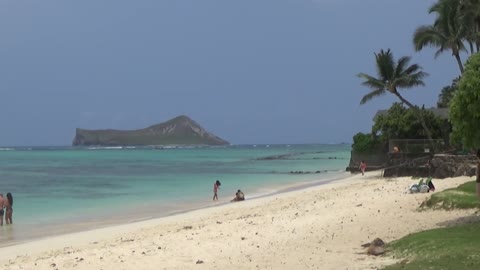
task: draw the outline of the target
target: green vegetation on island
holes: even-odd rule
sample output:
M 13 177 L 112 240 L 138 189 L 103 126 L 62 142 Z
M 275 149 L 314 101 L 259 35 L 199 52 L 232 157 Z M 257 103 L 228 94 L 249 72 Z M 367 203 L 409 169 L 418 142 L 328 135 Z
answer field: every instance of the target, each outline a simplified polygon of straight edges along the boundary
M 115 130 L 111 129 L 101 130 L 95 130 L 77 129 L 75 137 L 73 141 L 74 146 L 80 145 L 85 146 L 91 145 L 106 146 L 131 146 L 154 145 L 228 145 L 228 142 L 210 133 L 204 129 L 197 123 L 186 116 L 179 116 L 168 121 L 142 129 L 134 130 Z

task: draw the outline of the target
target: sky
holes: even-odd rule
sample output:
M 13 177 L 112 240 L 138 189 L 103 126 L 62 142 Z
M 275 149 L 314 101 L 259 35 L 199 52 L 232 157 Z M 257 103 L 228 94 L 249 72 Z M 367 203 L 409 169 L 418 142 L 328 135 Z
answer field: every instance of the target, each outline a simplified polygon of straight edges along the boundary
M 430 76 L 425 81 L 427 86 L 403 91 L 405 98 L 418 105 L 435 106 L 441 88 L 449 84 L 459 73 L 455 60 L 448 52 L 435 59 L 433 48 L 415 53 L 411 37 L 418 26 L 433 23 L 434 17 L 427 12 L 433 0 L 134 0 L 86 0 L 78 1 L 56 0 L 0 0 L 0 146 L 17 146 L 70 145 L 76 128 L 97 129 L 137 129 L 162 122 L 179 115 L 187 115 L 211 132 L 234 144 L 329 143 L 352 142 L 352 136 L 358 132 L 370 132 L 375 111 L 389 108 L 396 98 L 387 94 L 360 106 L 360 99 L 369 91 L 355 75 L 361 72 L 375 75 L 374 53 L 391 47 L 395 57 L 412 56 L 412 63 L 419 63 Z

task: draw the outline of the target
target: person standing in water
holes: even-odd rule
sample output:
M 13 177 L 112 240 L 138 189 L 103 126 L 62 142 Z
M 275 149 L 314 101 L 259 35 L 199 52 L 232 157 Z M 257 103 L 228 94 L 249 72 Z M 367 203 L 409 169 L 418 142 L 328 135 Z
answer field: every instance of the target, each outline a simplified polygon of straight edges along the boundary
M 5 221 L 7 225 L 10 224 L 12 224 L 13 204 L 13 197 L 11 193 L 7 193 L 6 198 L 4 201 L 5 203 Z
M 4 212 L 5 202 L 5 198 L 3 197 L 3 193 L 0 193 L 0 226 L 3 226 L 3 220 Z
M 214 194 L 213 198 L 214 202 L 216 200 L 218 200 L 218 196 L 217 194 L 219 187 L 220 189 L 221 184 L 219 180 L 217 180 L 214 185 L 213 190 Z

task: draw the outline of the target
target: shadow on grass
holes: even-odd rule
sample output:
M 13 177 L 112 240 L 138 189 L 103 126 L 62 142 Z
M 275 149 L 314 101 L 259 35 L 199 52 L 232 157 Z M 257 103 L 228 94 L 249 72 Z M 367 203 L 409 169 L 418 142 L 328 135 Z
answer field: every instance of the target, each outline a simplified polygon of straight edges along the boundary
M 472 224 L 480 223 L 480 216 L 479 214 L 480 212 L 478 212 L 474 215 L 464 217 L 460 217 L 455 219 L 443 222 L 437 223 L 438 226 L 443 227 L 452 227 L 461 225 Z

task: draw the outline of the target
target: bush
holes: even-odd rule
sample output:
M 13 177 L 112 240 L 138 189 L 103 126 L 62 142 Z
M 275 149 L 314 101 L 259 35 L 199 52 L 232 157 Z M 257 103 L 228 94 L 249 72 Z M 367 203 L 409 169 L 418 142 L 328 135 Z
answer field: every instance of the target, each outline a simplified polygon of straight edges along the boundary
M 368 153 L 378 149 L 380 145 L 373 135 L 369 133 L 365 134 L 360 132 L 353 136 L 353 143 L 352 148 L 355 152 L 362 153 Z
M 480 130 L 478 127 L 478 123 L 480 123 L 480 55 L 478 53 L 471 56 L 466 65 L 465 71 L 458 85 L 458 87 L 450 103 L 450 119 L 453 127 L 452 138 L 452 142 L 457 143 L 461 143 L 468 148 L 480 148 Z

